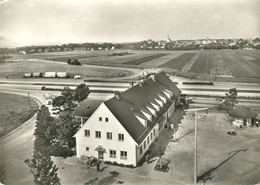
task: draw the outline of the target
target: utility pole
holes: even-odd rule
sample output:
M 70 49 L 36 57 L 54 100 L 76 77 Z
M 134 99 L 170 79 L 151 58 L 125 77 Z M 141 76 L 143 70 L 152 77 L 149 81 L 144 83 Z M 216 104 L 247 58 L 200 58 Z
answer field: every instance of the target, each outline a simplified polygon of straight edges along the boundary
M 30 101 L 30 96 L 28 91 L 28 98 L 29 108 L 31 108 Z
M 205 110 L 206 110 L 206 114 L 208 110 L 208 108 L 197 108 L 195 109 L 186 109 L 185 112 L 195 112 L 195 142 L 194 157 L 194 184 L 197 184 L 197 121 L 198 111 Z

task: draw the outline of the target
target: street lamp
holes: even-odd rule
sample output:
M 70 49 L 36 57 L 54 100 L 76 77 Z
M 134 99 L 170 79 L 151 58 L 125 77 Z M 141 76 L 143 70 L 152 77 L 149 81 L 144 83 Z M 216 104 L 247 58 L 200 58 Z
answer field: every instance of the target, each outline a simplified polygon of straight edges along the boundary
M 197 117 L 198 111 L 206 110 L 206 113 L 208 113 L 208 108 L 198 108 L 194 109 L 187 109 L 183 111 L 188 112 L 195 112 L 195 143 L 194 158 L 194 184 L 198 183 L 197 182 Z

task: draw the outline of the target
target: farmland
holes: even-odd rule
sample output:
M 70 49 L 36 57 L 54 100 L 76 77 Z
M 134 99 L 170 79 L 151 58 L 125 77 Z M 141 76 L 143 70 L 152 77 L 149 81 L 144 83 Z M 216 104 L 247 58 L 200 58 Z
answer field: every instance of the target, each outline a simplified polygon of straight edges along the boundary
M 196 53 L 192 52 L 193 53 L 185 53 L 177 57 L 172 59 L 166 63 L 162 65 L 161 66 L 161 67 L 165 67 L 175 69 L 181 70 L 191 59 Z
M 14 56 L 14 59 L 42 59 L 60 62 L 66 62 L 69 57 L 71 60 L 78 59 L 82 64 L 86 64 L 104 66 L 140 68 L 161 68 L 178 75 L 195 78 L 211 80 L 217 79 L 222 80 L 222 79 L 230 81 L 240 81 L 243 77 L 243 81 L 248 82 L 252 81 L 256 82 L 260 81 L 260 50 L 211 50 L 189 51 L 174 51 L 156 50 L 158 51 L 148 50 L 144 51 L 140 50 L 132 50 L 126 51 L 130 54 L 121 56 L 113 55 L 113 53 L 126 52 L 122 50 L 108 51 L 83 51 L 73 52 L 71 51 L 63 52 L 41 53 L 25 55 L 18 55 Z M 96 74 L 93 70 L 85 72 L 85 76 L 97 76 L 102 73 L 97 72 Z M 79 70 L 80 74 L 84 74 L 80 67 L 76 69 L 74 65 L 70 70 L 75 71 Z M 113 76 L 117 76 L 116 72 L 111 71 L 112 74 L 106 75 L 101 75 L 102 77 Z M 118 73 L 129 75 L 126 70 Z M 69 69 L 65 66 L 62 66 L 61 71 Z M 46 71 L 50 69 L 48 66 L 42 66 L 40 63 L 41 67 L 47 68 Z M 31 65 L 31 63 L 26 63 L 26 65 Z
M 0 93 L 0 99 L 1 103 L 0 108 L 0 137 L 9 132 L 15 128 L 16 128 L 33 116 L 38 108 L 38 106 L 36 102 L 31 99 L 31 101 L 30 101 L 32 109 L 29 109 L 28 102 L 28 98 L 23 96 L 6 94 L 7 93 Z
M 166 53 L 161 53 L 157 54 L 149 56 L 142 58 L 129 61 L 124 63 L 125 64 L 135 65 L 139 65 L 143 63 L 148 62 L 148 61 L 156 59 L 164 56 L 168 54 Z

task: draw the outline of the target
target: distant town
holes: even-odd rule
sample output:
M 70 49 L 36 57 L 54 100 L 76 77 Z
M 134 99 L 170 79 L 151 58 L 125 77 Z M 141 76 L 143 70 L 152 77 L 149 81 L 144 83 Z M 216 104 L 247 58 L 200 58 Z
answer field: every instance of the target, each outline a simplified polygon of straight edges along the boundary
M 72 51 L 82 51 L 105 50 L 116 50 L 120 49 L 133 50 L 199 50 L 203 49 L 207 50 L 214 49 L 246 49 L 244 50 L 260 49 L 260 37 L 255 38 L 245 39 L 239 38 L 241 39 L 209 39 L 211 38 L 192 40 L 171 40 L 169 35 L 167 40 L 163 40 L 157 41 L 150 39 L 138 42 L 122 43 L 110 43 L 106 42 L 102 43 L 72 43 L 59 45 L 31 46 L 26 46 L 13 48 L 9 48 L 5 47 L 0 49 L 0 54 L 11 54 L 18 53 L 25 54 L 40 53 L 49 52 Z

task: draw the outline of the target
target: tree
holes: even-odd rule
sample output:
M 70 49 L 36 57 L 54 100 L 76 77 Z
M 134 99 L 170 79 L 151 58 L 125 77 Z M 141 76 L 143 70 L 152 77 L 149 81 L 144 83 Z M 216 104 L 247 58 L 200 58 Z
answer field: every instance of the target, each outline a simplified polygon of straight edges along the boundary
M 56 119 L 57 123 L 57 139 L 62 147 L 64 147 L 68 149 L 73 149 L 71 148 L 75 147 L 75 138 L 73 137 L 76 133 L 77 132 L 80 125 L 81 124 L 77 122 L 72 120 L 72 118 L 67 114 L 68 115 L 63 114 L 62 116 L 61 114 L 57 120 Z
M 64 89 L 61 94 L 63 97 L 65 102 L 64 105 L 65 103 L 68 107 L 69 111 L 71 111 L 75 106 L 73 102 L 74 96 L 74 94 L 72 90 L 68 87 L 64 87 Z
M 87 86 L 83 83 L 79 85 L 78 85 L 75 91 L 74 100 L 80 102 L 81 102 L 86 99 L 90 92 L 88 86 Z
M 237 98 L 237 92 L 236 88 L 232 88 L 229 90 L 230 91 L 226 93 L 226 96 L 224 101 L 224 105 L 227 106 L 228 109 L 233 109 L 235 105 L 236 104 L 238 103 Z
M 71 61 L 71 65 L 81 65 L 81 64 L 76 58 L 72 63 Z
M 51 160 L 50 156 L 47 154 L 43 152 L 38 151 L 34 151 L 33 155 L 31 160 L 27 159 L 24 162 L 30 167 L 31 173 L 32 173 L 34 177 L 34 181 L 36 185 L 60 185 L 60 179 L 57 175 L 57 173 L 58 167 L 55 166 Z
M 34 142 L 35 150 L 44 151 L 52 142 L 52 141 L 56 136 L 56 126 L 54 122 L 54 118 L 51 117 L 48 108 L 44 105 L 43 104 L 39 110 L 38 109 L 37 117 L 36 126 L 34 134 L 36 137 L 35 141 Z
M 55 107 L 59 107 L 65 104 L 66 101 L 65 100 L 63 96 L 59 96 L 55 97 L 52 101 L 52 106 Z
M 67 62 L 70 66 L 71 64 L 71 59 L 68 59 Z

